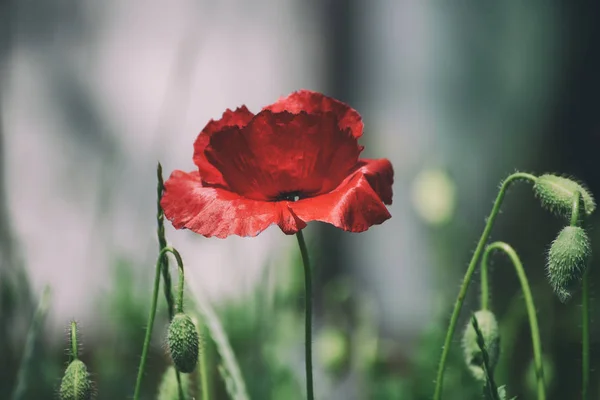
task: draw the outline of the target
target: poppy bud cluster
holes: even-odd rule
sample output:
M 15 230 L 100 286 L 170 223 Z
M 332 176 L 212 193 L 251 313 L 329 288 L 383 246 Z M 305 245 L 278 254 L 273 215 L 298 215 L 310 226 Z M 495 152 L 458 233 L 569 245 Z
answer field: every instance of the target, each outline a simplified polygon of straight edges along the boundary
M 548 253 L 547 266 L 547 273 L 548 279 L 554 291 L 561 302 L 567 302 L 571 297 L 573 291 L 583 278 L 591 258 L 591 245 L 589 237 L 585 229 L 579 226 L 583 217 L 589 216 L 595 209 L 596 205 L 593 197 L 582 185 L 570 179 L 553 175 L 546 174 L 539 177 L 534 186 L 534 191 L 544 207 L 561 216 L 571 218 L 571 224 L 563 228 L 551 245 Z

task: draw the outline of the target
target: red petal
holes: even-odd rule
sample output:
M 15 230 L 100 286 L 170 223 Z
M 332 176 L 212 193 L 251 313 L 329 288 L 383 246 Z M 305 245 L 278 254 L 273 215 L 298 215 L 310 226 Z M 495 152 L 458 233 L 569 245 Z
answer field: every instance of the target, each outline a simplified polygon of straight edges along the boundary
M 365 177 L 373 189 L 385 204 L 391 205 L 392 203 L 393 192 L 392 187 L 394 180 L 394 172 L 393 167 L 390 161 L 386 159 L 360 159 L 358 165 L 358 169 Z
M 203 181 L 214 185 L 225 186 L 221 173 L 211 164 L 207 160 L 205 154 L 205 150 L 209 143 L 212 135 L 230 127 L 244 127 L 255 115 L 244 106 L 242 106 L 233 111 L 227 109 L 223 114 L 222 118 L 218 120 L 211 120 L 200 133 L 194 144 L 194 153 L 193 157 L 194 163 L 198 166 Z
M 359 170 L 352 175 L 333 191 L 327 194 L 290 203 L 292 210 L 302 221 L 307 222 L 314 220 L 329 223 L 343 230 L 353 232 L 361 232 L 376 224 L 380 224 L 392 217 L 378 195 L 372 187 L 365 175 Z
M 273 104 L 264 108 L 276 112 L 288 111 L 294 114 L 298 114 L 304 112 L 311 114 L 333 112 L 336 116 L 339 128 L 344 130 L 349 128 L 355 138 L 359 138 L 362 134 L 364 126 L 360 114 L 350 106 L 333 98 L 324 95 L 320 93 L 307 90 L 300 90 L 280 99 Z
M 161 201 L 161 205 L 167 218 L 171 221 L 176 229 L 186 228 L 207 237 L 215 236 L 220 238 L 224 238 L 230 235 L 247 236 L 256 236 L 272 224 L 277 224 L 285 234 L 293 234 L 307 226 L 290 209 L 287 202 L 264 202 L 247 199 L 224 189 L 211 187 L 204 187 L 197 171 L 189 173 L 176 170 L 165 183 L 165 191 Z
M 245 128 L 230 128 L 213 135 L 205 151 L 207 158 L 221 173 L 228 188 L 245 197 L 257 200 L 274 200 L 283 194 L 298 193 L 299 195 L 314 196 L 329 192 L 338 186 L 355 168 L 362 148 L 348 131 L 342 131 L 337 126 L 337 119 L 332 113 L 322 114 L 292 114 L 287 112 L 273 113 L 268 110 L 263 110 L 253 118 Z

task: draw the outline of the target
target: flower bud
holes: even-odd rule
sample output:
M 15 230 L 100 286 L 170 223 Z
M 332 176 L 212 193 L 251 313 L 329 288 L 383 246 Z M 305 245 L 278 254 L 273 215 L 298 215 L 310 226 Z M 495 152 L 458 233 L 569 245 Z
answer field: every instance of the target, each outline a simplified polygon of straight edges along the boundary
M 185 373 L 191 373 L 195 368 L 198 360 L 199 350 L 199 335 L 193 322 L 189 316 L 183 313 L 177 313 L 174 317 L 168 329 L 167 342 L 172 360 L 178 371 Z
M 578 183 L 570 179 L 550 174 L 546 174 L 539 177 L 533 187 L 535 194 L 540 200 L 543 207 L 558 215 L 570 217 L 574 196 L 578 190 L 581 194 L 584 206 L 585 215 L 591 215 L 596 207 L 594 199 L 588 190 Z
M 586 232 L 583 228 L 575 226 L 565 226 L 551 245 L 548 255 L 547 272 L 550 283 L 561 302 L 566 302 L 571 296 L 571 292 L 581 280 L 587 268 L 591 254 L 591 246 L 589 238 Z
M 178 383 L 176 377 L 176 368 L 170 365 L 163 375 L 159 388 L 157 400 L 180 400 Z M 186 374 L 181 374 L 180 376 L 182 388 L 185 400 L 192 400 L 190 376 Z
M 493 313 L 487 310 L 479 310 L 474 315 L 484 340 L 484 344 L 489 358 L 489 367 L 493 370 L 497 363 L 499 356 L 499 333 L 497 321 Z M 462 345 L 466 363 L 475 378 L 481 381 L 486 381 L 486 376 L 483 367 L 483 356 L 477 338 L 477 333 L 470 320 L 465 329 L 462 340 Z
M 87 400 L 92 398 L 93 392 L 93 387 L 86 365 L 81 360 L 75 359 L 68 365 L 61 383 L 59 394 L 61 400 Z

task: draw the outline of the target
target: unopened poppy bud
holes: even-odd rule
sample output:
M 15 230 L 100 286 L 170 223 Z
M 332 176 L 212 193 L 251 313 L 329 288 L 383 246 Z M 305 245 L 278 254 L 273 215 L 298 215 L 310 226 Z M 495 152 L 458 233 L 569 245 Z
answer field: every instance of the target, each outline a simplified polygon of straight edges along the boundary
M 589 262 L 591 254 L 591 246 L 589 238 L 586 232 L 583 228 L 575 226 L 565 226 L 561 231 L 551 245 L 548 255 L 547 270 L 548 278 L 553 289 L 562 303 L 566 302 L 571 296 L 571 292 L 582 279 Z
M 174 317 L 169 327 L 168 332 L 167 341 L 171 357 L 177 370 L 184 373 L 191 373 L 195 368 L 198 360 L 199 350 L 199 335 L 193 322 L 189 316 L 183 313 L 177 313 Z
M 499 333 L 497 321 L 493 313 L 487 310 L 479 310 L 474 315 L 484 340 L 484 344 L 488 355 L 489 363 L 489 367 L 493 370 L 498 360 L 500 347 L 499 344 Z M 483 356 L 477 338 L 477 333 L 470 320 L 465 328 L 462 340 L 462 345 L 466 364 L 475 378 L 482 381 L 486 381 L 486 376 L 483 367 Z
M 69 365 L 66 370 L 62 380 L 59 393 L 61 400 L 87 400 L 92 398 L 93 392 L 93 387 L 86 365 L 81 360 L 75 359 Z
M 176 368 L 170 365 L 163 375 L 159 388 L 157 400 L 180 400 L 178 383 L 176 377 Z M 182 390 L 184 395 L 184 399 L 187 400 L 192 399 L 191 392 L 190 376 L 185 374 L 180 375 Z
M 596 207 L 594 199 L 590 192 L 580 184 L 570 179 L 550 174 L 546 174 L 537 178 L 536 182 L 533 187 L 535 194 L 540 200 L 543 207 L 558 215 L 569 217 L 572 210 L 573 200 L 576 192 L 579 191 L 582 197 L 586 216 L 592 214 Z

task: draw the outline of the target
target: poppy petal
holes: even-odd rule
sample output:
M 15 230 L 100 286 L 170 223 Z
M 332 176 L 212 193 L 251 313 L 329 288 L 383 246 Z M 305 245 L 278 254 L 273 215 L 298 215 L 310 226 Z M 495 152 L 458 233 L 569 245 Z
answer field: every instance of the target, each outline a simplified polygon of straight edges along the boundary
M 303 112 L 310 114 L 333 112 L 337 118 L 339 128 L 343 130 L 349 129 L 354 137 L 358 138 L 362 135 L 364 126 L 360 114 L 347 104 L 317 92 L 306 90 L 300 90 L 280 99 L 273 104 L 264 108 L 277 113 L 285 111 L 295 114 Z
M 394 180 L 394 172 L 393 167 L 390 161 L 386 159 L 360 159 L 358 165 L 358 169 L 365 177 L 373 189 L 379 196 L 384 203 L 388 205 L 392 204 L 393 191 L 392 187 Z
M 212 135 L 230 127 L 244 127 L 255 115 L 247 109 L 246 106 L 242 106 L 233 111 L 227 109 L 223 114 L 221 119 L 217 120 L 210 120 L 198 136 L 194 144 L 194 151 L 193 160 L 195 164 L 199 169 L 203 182 L 223 187 L 227 187 L 220 172 L 211 164 L 207 160 L 205 154 L 205 150 L 209 143 Z
M 177 230 L 185 228 L 207 237 L 215 236 L 220 238 L 224 238 L 230 235 L 247 236 L 255 236 L 273 224 L 277 224 L 285 234 L 294 234 L 305 227 L 306 223 L 298 218 L 292 211 L 286 202 L 265 202 L 253 200 L 242 197 L 237 194 L 221 188 L 203 186 L 199 173 L 195 171 L 188 173 L 176 169 L 165 183 L 165 191 L 161 200 L 161 204 L 165 215 Z
M 243 128 L 231 127 L 213 135 L 205 151 L 207 159 L 221 174 L 228 188 L 245 197 L 257 200 L 272 201 L 294 194 L 300 197 L 310 197 L 329 192 L 337 187 L 356 167 L 362 147 L 348 131 L 340 130 L 337 124 L 337 117 L 331 112 L 318 115 L 304 113 L 292 114 L 287 112 L 273 113 L 267 109 L 258 114 Z
M 382 223 L 392 217 L 378 195 L 372 187 L 365 175 L 358 170 L 346 180 L 337 188 L 330 193 L 298 201 L 290 204 L 293 211 L 303 222 L 316 221 L 326 222 L 346 231 L 353 232 L 361 232 L 367 230 L 370 226 Z

